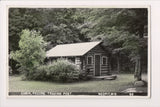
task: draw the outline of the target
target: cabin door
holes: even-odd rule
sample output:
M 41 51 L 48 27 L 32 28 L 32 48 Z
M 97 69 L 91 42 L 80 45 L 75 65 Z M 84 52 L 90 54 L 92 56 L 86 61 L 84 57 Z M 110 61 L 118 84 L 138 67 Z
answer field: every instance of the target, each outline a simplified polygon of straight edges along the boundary
M 95 55 L 95 76 L 100 76 L 100 55 Z

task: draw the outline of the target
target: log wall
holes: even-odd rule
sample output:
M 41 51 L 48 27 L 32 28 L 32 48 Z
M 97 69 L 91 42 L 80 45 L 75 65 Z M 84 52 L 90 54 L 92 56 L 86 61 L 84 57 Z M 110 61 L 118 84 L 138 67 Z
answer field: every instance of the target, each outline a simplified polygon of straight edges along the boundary
M 85 70 L 90 69 L 89 77 L 90 76 L 94 76 L 95 74 L 95 55 L 98 55 L 96 54 L 100 55 L 100 75 L 102 76 L 107 75 L 107 73 L 109 70 L 108 58 L 107 55 L 108 57 L 108 53 L 99 45 L 93 48 L 93 49 L 88 52 L 82 57 L 83 61 L 82 69 Z M 88 56 L 91 56 L 92 58 L 92 64 L 87 64 L 87 60 Z M 105 66 L 102 62 L 102 57 L 106 57 L 107 58 L 106 62 Z

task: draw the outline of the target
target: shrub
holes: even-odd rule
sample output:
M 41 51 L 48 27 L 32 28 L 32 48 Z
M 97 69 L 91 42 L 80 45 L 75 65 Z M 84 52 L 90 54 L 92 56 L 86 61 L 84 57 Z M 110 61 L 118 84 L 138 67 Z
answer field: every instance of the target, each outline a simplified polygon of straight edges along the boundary
M 50 81 L 65 82 L 71 82 L 75 80 L 75 79 L 78 80 L 79 78 L 79 70 L 77 66 L 75 64 L 63 59 L 60 59 L 56 61 L 51 63 L 52 64 L 44 65 L 40 66 L 34 69 L 33 72 L 30 72 L 29 75 L 26 75 L 26 79 L 29 80 L 35 80 Z
M 28 71 L 26 71 L 23 73 L 21 74 L 24 74 L 22 79 L 25 80 L 36 80 L 47 81 L 48 79 L 47 74 L 48 70 L 47 72 L 48 68 L 48 65 L 42 65 L 40 66 L 39 66 L 35 68 L 34 68 L 32 72 L 31 71 L 27 73 L 26 72 Z
M 68 61 L 69 60 L 60 59 L 52 63 L 50 67 L 49 66 L 49 71 L 47 75 L 50 76 L 48 77 L 55 81 L 68 82 L 75 80 L 73 79 L 78 79 L 79 75 L 79 71 L 78 67 L 74 64 Z
M 43 65 L 43 66 L 36 67 L 38 68 L 36 69 L 35 70 L 32 75 L 32 79 L 35 80 L 39 80 L 44 81 L 48 80 L 47 76 L 46 73 L 47 75 L 48 66 Z

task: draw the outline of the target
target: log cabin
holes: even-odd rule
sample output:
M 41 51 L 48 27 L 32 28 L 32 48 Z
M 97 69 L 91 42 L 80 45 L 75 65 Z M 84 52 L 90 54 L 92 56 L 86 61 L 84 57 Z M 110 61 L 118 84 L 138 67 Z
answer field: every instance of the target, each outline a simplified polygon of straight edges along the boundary
M 103 48 L 102 43 L 101 41 L 97 41 L 95 42 L 88 42 L 80 43 L 64 44 L 58 45 L 54 47 L 48 51 L 46 53 L 47 59 L 51 62 L 59 58 L 64 58 L 68 60 L 73 62 L 74 63 L 82 70 L 79 70 L 83 73 L 88 73 L 87 76 L 105 76 L 109 72 L 108 55 L 107 51 Z

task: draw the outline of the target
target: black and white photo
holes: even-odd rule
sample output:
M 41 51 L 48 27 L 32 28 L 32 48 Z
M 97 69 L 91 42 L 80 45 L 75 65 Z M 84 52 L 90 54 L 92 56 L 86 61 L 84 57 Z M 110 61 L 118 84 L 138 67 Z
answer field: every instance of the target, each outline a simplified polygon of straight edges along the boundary
M 83 8 L 36 8 L 28 7 L 30 8 L 18 7 L 9 7 L 8 10 L 8 84 L 8 96 L 42 96 L 85 96 L 111 96 L 115 97 L 120 96 L 127 96 L 131 98 L 134 96 L 138 96 L 147 98 L 150 97 L 150 72 L 149 65 L 150 67 L 149 56 L 149 28 L 149 8 L 144 7 L 134 8 L 103 8 L 97 8 L 93 7 Z

